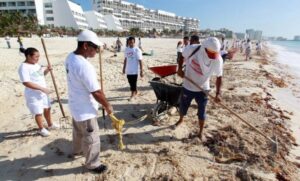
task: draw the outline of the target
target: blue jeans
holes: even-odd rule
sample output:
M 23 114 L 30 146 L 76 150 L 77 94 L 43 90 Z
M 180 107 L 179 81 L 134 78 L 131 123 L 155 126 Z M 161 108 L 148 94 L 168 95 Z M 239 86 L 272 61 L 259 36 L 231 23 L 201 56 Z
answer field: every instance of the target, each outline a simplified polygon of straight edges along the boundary
M 204 121 L 206 118 L 206 106 L 208 101 L 208 97 L 207 96 L 204 92 L 200 91 L 201 92 L 196 92 L 190 91 L 184 88 L 183 89 L 183 93 L 180 101 L 180 105 L 179 110 L 181 115 L 185 116 L 187 113 L 189 106 L 194 98 L 198 106 L 198 111 L 197 116 L 198 114 L 198 119 Z

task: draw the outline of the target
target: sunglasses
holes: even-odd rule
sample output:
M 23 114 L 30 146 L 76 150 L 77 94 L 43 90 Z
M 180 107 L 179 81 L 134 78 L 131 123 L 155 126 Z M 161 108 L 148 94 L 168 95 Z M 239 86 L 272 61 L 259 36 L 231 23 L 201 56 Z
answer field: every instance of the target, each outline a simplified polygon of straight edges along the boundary
M 99 46 L 98 46 L 91 42 L 86 43 L 88 44 L 88 46 L 93 48 L 97 50 L 99 49 Z
M 212 51 L 206 48 L 205 49 L 205 50 L 207 54 L 210 59 L 217 59 L 219 55 L 219 53 L 217 52 Z

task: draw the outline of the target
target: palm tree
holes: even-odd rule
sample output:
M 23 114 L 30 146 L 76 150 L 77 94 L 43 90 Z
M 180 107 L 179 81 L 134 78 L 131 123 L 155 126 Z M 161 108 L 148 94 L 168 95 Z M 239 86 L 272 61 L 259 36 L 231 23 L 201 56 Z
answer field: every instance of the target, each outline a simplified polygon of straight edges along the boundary
M 3 36 L 7 34 L 16 35 L 20 32 L 36 32 L 37 30 L 38 25 L 36 17 L 32 15 L 23 15 L 19 12 L 2 12 L 0 15 L 0 35 Z

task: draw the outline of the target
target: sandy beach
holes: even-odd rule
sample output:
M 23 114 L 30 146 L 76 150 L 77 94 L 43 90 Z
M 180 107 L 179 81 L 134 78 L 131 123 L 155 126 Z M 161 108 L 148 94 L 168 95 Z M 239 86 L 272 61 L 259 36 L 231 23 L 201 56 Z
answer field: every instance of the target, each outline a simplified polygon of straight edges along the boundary
M 278 143 L 278 151 L 276 155 L 271 150 L 270 142 L 247 126 L 224 109 L 210 101 L 207 110 L 208 118 L 204 132 L 205 140 L 202 142 L 194 136 L 198 131 L 196 102 L 193 102 L 184 124 L 175 130 L 169 129 L 179 118 L 178 114 L 173 115 L 162 122 L 160 126 L 151 126 L 152 121 L 150 115 L 141 121 L 137 119 L 150 113 L 156 103 L 156 97 L 148 82 L 156 76 L 146 67 L 176 63 L 176 45 L 179 39 L 143 39 L 143 48 L 147 53 L 153 50 L 154 56 L 144 56 L 145 77 L 137 82 L 141 95 L 133 101 L 128 101 L 130 94 L 126 77 L 122 73 L 124 56 L 122 52 L 113 57 L 113 53 L 105 50 L 103 56 L 104 91 L 113 108 L 117 117 L 124 119 L 127 123 L 123 131 L 126 148 L 122 152 L 118 148 L 118 139 L 109 119 L 103 120 L 100 109 L 98 121 L 100 128 L 99 134 L 101 141 L 101 161 L 108 165 L 109 171 L 102 175 L 98 175 L 89 172 L 83 167 L 84 157 L 70 158 L 71 152 L 72 131 L 71 118 L 65 125 L 66 129 L 51 131 L 51 136 L 44 138 L 36 134 L 37 126 L 25 104 L 24 91 L 24 86 L 20 83 L 17 70 L 24 58 L 19 52 L 16 39 L 11 39 L 12 49 L 7 49 L 5 41 L 1 37 L 0 42 L 0 84 L 1 90 L 0 103 L 0 180 L 124 180 L 128 181 L 143 180 L 294 180 L 300 179 L 300 150 L 298 146 L 300 142 L 300 86 L 293 75 L 289 74 L 288 68 L 275 61 L 276 53 L 268 49 L 263 56 L 257 56 L 254 52 L 252 59 L 246 62 L 243 54 L 237 53 L 233 59 L 225 62 L 222 92 L 222 102 L 246 119 L 258 129 L 270 137 L 276 135 Z M 46 45 L 66 114 L 70 116 L 67 101 L 67 87 L 64 63 L 65 57 L 77 47 L 76 38 L 45 38 Z M 47 64 L 40 38 L 24 38 L 24 47 L 34 47 L 38 49 L 41 55 L 39 63 L 43 65 Z M 57 124 L 62 116 L 54 93 L 53 92 L 52 117 Z M 99 65 L 98 56 L 90 60 L 99 74 Z M 110 46 L 117 38 L 99 38 Z M 54 90 L 50 75 L 46 79 L 49 88 Z M 213 78 L 212 84 L 212 96 L 215 90 Z M 178 82 L 182 81 L 179 77 L 175 77 Z M 120 40 L 125 44 L 125 37 Z

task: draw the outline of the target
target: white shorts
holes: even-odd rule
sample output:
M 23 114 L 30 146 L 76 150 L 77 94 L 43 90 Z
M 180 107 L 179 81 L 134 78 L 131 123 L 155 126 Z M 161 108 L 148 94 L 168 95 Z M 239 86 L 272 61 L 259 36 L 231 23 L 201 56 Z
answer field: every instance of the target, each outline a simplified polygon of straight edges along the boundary
M 31 113 L 31 114 L 35 115 L 39 114 L 43 114 L 44 110 L 51 107 L 51 101 L 49 97 L 45 94 L 41 95 L 43 96 L 33 97 L 26 97 L 26 104 Z

